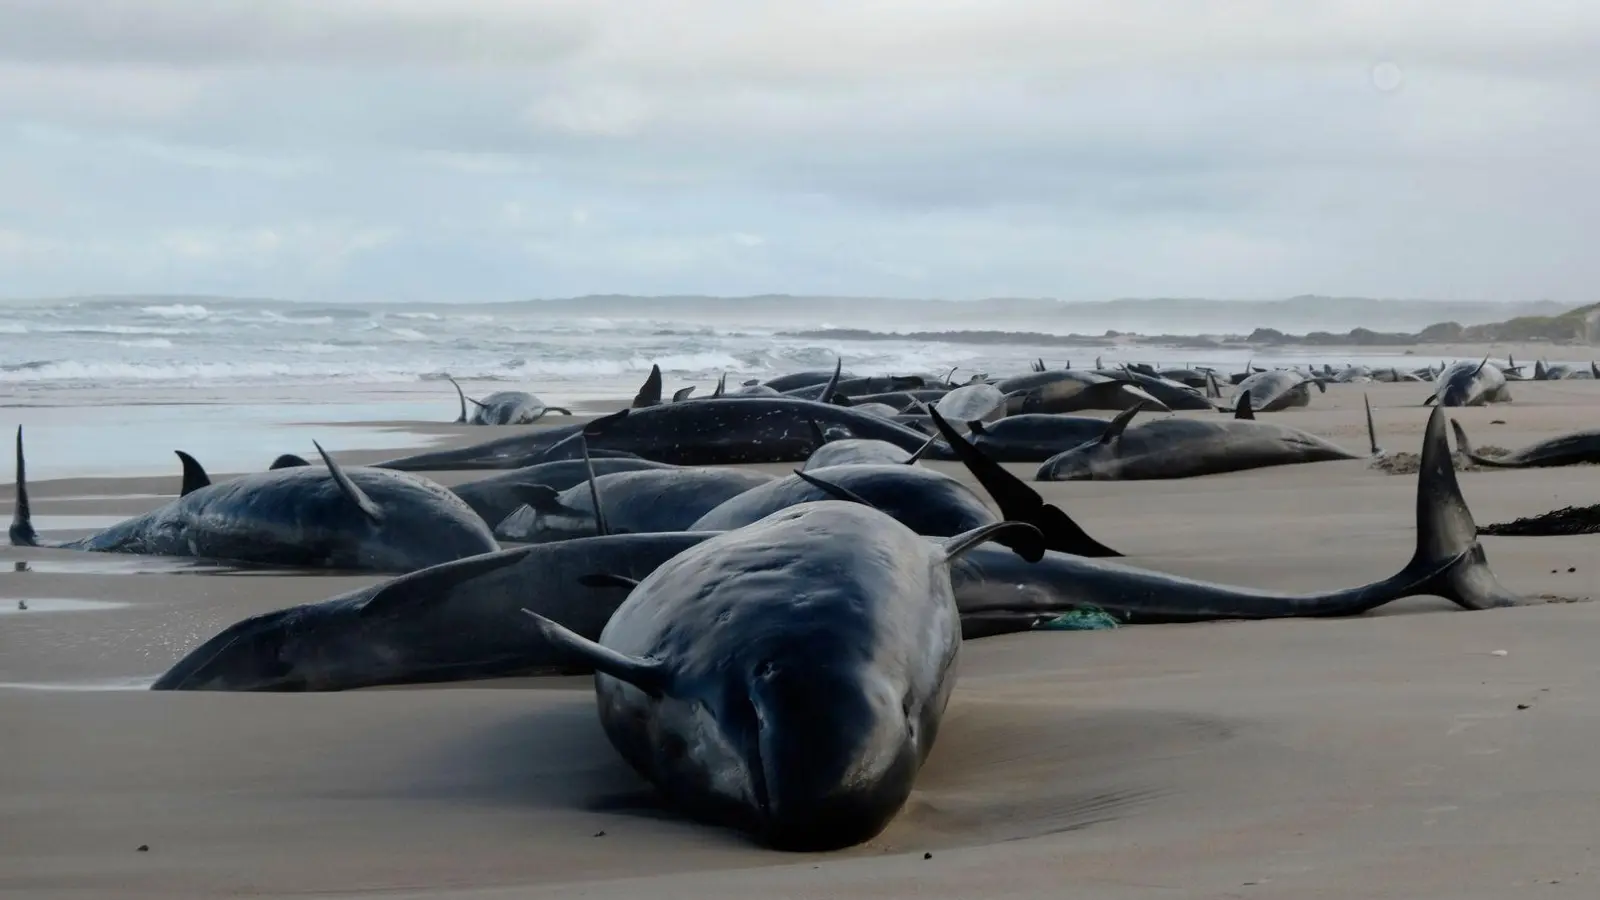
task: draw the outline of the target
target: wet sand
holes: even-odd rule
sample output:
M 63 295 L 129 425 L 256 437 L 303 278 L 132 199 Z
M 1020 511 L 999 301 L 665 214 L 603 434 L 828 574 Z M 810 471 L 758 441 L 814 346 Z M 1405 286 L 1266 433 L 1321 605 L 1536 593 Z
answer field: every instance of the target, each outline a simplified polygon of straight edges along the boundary
M 0 830 L 0 895 L 23 897 L 722 897 L 1473 898 L 1594 896 L 1600 884 L 1590 838 L 1600 825 L 1591 750 L 1600 742 L 1600 620 L 1594 538 L 1487 538 L 1488 560 L 1505 585 L 1531 599 L 1527 608 L 1465 613 L 1436 598 L 1416 598 L 1358 619 L 1140 627 L 1093 633 L 1038 632 L 969 642 L 952 708 L 910 804 L 883 836 L 854 851 L 816 856 L 777 854 L 662 811 L 601 735 L 588 678 L 508 681 L 314 695 L 152 693 L 140 689 L 196 643 L 244 616 L 328 596 L 378 579 L 370 576 L 240 573 L 173 560 L 0 548 Z M 1307 591 L 1381 579 L 1404 565 L 1414 541 L 1415 480 L 1351 460 L 1167 482 L 1039 485 L 1098 538 L 1150 568 L 1264 588 Z M 1514 447 L 1600 419 L 1600 382 L 1513 384 L 1514 404 L 1454 411 L 1476 443 Z M 1428 385 L 1334 385 L 1309 408 L 1269 416 L 1363 450 L 1362 392 L 1371 393 L 1384 449 L 1417 451 Z M 176 465 L 169 476 L 34 481 L 34 515 L 50 540 L 158 505 L 178 489 Z M 1463 489 L 1479 524 L 1600 500 L 1600 467 L 1462 473 Z M 364 422 L 424 435 L 438 446 L 478 441 L 510 430 Z M 339 452 L 340 460 L 363 463 L 416 450 Z M 483 473 L 439 473 L 447 484 Z M 291 446 L 260 448 L 264 462 Z

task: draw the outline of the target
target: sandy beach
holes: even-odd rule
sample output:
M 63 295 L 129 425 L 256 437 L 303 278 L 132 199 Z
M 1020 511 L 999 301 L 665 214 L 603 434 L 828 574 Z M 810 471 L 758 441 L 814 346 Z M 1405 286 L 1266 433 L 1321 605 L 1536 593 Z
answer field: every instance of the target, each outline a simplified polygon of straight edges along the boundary
M 0 896 L 36 898 L 316 897 L 455 898 L 569 897 L 1408 898 L 1594 897 L 1600 883 L 1591 837 L 1600 826 L 1599 783 L 1586 765 L 1600 737 L 1600 609 L 1592 605 L 1600 575 L 1592 538 L 1483 538 L 1491 567 L 1527 607 L 1468 613 L 1435 598 L 1416 598 L 1356 619 L 1129 627 L 1110 632 L 1038 632 L 969 642 L 951 710 L 909 805 L 881 837 L 852 851 L 812 856 L 775 853 L 662 810 L 600 732 L 589 678 L 518 680 L 320 694 L 152 693 L 141 688 L 192 647 L 243 616 L 327 597 L 379 579 L 365 576 L 242 573 L 168 559 L 0 548 L 0 835 Z M 1414 539 L 1415 475 L 1389 475 L 1358 459 L 1166 482 L 1041 484 L 1040 491 L 1135 565 L 1257 588 L 1315 590 L 1379 580 L 1404 566 Z M 72 537 L 166 502 L 179 487 L 171 443 L 136 442 L 142 474 L 51 479 L 47 466 L 59 433 L 28 425 L 35 521 L 47 541 Z M 1308 408 L 1268 415 L 1360 451 L 1366 444 L 1361 395 L 1370 394 L 1385 450 L 1417 452 L 1430 385 L 1333 385 Z M 1511 447 L 1592 424 L 1600 414 L 1600 382 L 1513 383 L 1513 404 L 1451 411 L 1478 444 Z M 1580 468 L 1462 472 L 1463 490 L 1479 525 L 1600 500 L 1600 468 Z M 361 463 L 510 432 L 394 419 L 310 429 L 342 462 Z M 258 424 L 211 474 L 218 480 L 311 445 Z M 111 428 L 96 445 L 107 467 L 130 454 Z M 434 473 L 447 485 L 480 473 Z M 236 424 L 212 410 L 213 429 Z

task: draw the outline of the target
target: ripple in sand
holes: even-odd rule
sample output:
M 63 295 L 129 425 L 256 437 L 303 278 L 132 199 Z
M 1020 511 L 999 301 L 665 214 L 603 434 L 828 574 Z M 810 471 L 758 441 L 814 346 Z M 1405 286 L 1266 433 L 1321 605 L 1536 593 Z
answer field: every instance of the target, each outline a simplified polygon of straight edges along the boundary
M 121 677 L 75 682 L 0 682 L 0 689 L 52 691 L 123 691 L 148 690 L 158 676 L 125 676 Z
M 26 598 L 7 598 L 0 602 L 0 615 L 38 614 L 56 612 L 69 612 L 114 609 L 129 605 L 122 602 L 87 599 L 46 597 L 42 598 L 28 597 Z

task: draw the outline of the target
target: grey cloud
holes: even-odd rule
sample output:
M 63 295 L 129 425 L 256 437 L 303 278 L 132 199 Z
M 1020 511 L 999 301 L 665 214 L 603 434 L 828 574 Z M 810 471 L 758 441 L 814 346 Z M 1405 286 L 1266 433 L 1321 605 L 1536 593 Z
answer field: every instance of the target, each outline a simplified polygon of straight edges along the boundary
M 753 3 L 748 0 L 387 0 L 0 0 L 0 162 L 10 177 L 0 200 L 0 272 L 15 287 L 99 280 L 101 290 L 254 284 L 250 292 L 477 297 L 620 291 L 1118 295 L 1144 293 L 1251 295 L 1300 292 L 1513 295 L 1578 290 L 1600 275 L 1580 237 L 1600 226 L 1600 53 L 1600 3 L 1346 2 L 1179 4 L 1146 0 Z
M 534 66 L 570 55 L 587 42 L 590 22 L 578 13 L 582 3 L 545 0 L 536 3 L 484 0 L 336 0 L 224 0 L 0 0 L 0 58 L 16 62 L 96 66 L 140 65 L 225 67 L 289 65 L 349 66 L 410 64 Z

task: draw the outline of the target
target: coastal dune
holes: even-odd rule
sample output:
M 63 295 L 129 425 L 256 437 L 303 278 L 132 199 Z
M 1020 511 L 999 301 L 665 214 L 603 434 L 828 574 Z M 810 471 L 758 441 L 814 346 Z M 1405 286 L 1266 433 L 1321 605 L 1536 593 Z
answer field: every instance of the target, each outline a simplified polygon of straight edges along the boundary
M 23 897 L 695 897 L 1419 897 L 1594 896 L 1600 881 L 1588 846 L 1600 822 L 1589 758 L 1600 739 L 1600 625 L 1592 537 L 1483 539 L 1492 568 L 1527 607 L 1467 613 L 1438 598 L 1415 598 L 1355 619 L 1129 627 L 1109 632 L 1037 632 L 967 642 L 952 706 L 908 806 L 879 838 L 844 853 L 779 854 L 667 812 L 600 733 L 589 677 L 509 680 L 322 694 L 152 693 L 141 688 L 192 647 L 242 617 L 371 584 L 374 576 L 242 573 L 168 560 L 23 548 L 0 548 L 0 835 L 0 895 Z M 1405 565 L 1414 541 L 1415 480 L 1351 460 L 1174 481 L 1034 485 L 1134 565 L 1254 587 L 1306 591 L 1378 580 Z M 1307 408 L 1264 416 L 1364 450 L 1363 392 L 1371 395 L 1384 450 L 1417 452 L 1430 385 L 1332 385 Z M 1600 419 L 1600 383 L 1514 383 L 1512 404 L 1451 411 L 1480 445 L 1520 446 Z M 49 540 L 157 506 L 178 489 L 177 463 L 170 477 L 67 479 L 33 483 L 34 516 Z M 1461 472 L 1463 490 L 1479 525 L 1600 499 L 1600 468 Z M 418 425 L 446 445 L 484 440 L 487 430 Z M 410 451 L 340 452 L 352 464 Z M 438 473 L 447 484 L 483 473 Z

